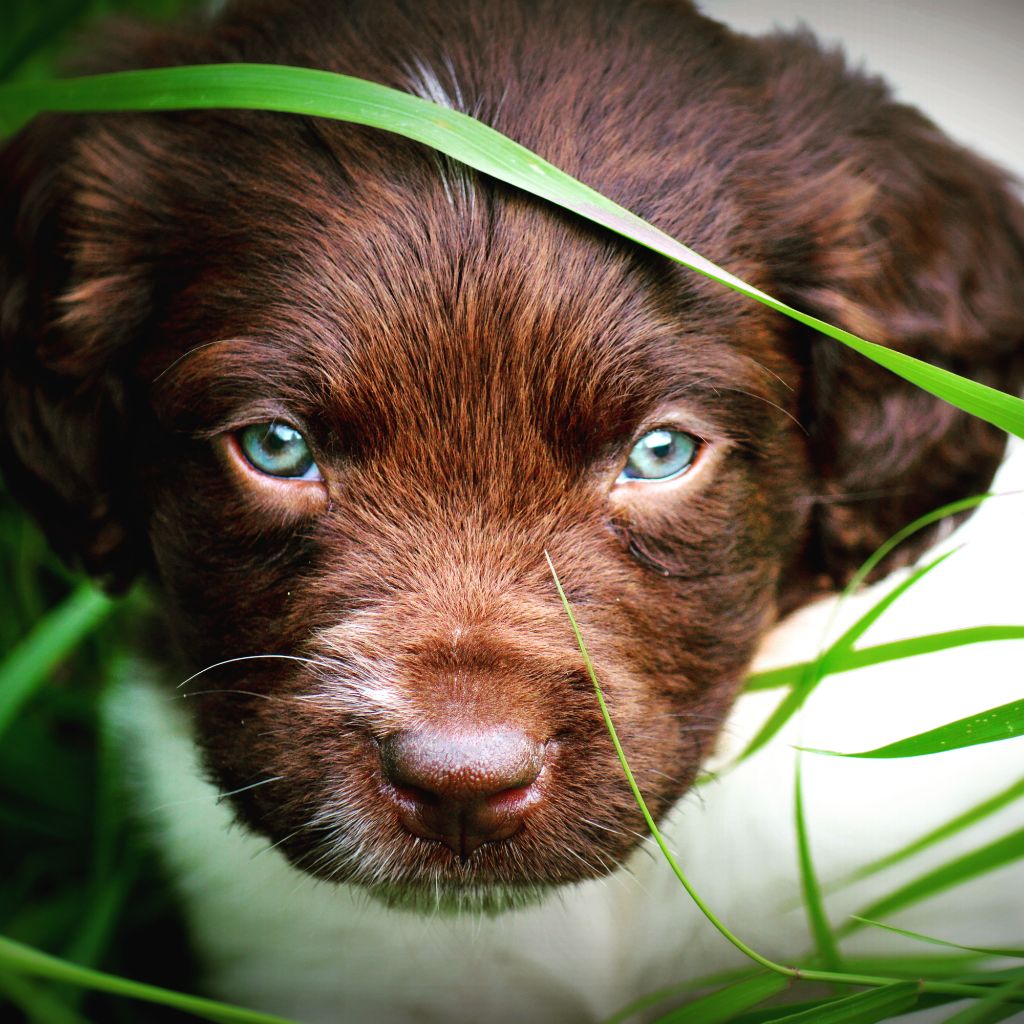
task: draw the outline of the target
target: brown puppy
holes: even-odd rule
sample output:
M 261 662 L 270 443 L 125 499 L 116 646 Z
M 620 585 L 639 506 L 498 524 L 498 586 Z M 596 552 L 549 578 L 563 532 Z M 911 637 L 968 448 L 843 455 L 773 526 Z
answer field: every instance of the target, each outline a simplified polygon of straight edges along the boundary
M 4 472 L 65 555 L 119 587 L 141 573 L 158 593 L 166 627 L 160 655 L 174 681 L 224 660 L 189 685 L 206 767 L 248 826 L 270 838 L 300 868 L 401 904 L 504 907 L 620 865 L 644 828 L 612 751 L 542 554 L 549 551 L 572 601 L 651 809 L 661 815 L 692 783 L 763 634 L 782 612 L 842 583 L 878 542 L 930 507 L 985 488 L 1004 448 L 1001 434 L 762 308 L 584 223 L 391 135 L 341 124 L 259 112 L 40 118 L 0 156 Z M 825 319 L 1006 390 L 1020 387 L 1024 330 L 1024 216 L 1002 175 L 807 39 L 738 38 L 681 2 L 259 2 L 179 32 L 122 30 L 95 69 L 246 60 L 312 66 L 365 77 L 453 105 L 501 130 L 757 286 Z

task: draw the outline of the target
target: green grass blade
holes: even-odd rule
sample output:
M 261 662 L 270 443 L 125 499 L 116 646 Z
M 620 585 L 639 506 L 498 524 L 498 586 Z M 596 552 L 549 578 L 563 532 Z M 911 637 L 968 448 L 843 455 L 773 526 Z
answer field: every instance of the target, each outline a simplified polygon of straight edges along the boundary
M 725 1024 L 741 1012 L 749 1009 L 784 990 L 792 983 L 792 979 L 776 973 L 763 973 L 751 978 L 742 980 L 693 1001 L 657 1019 L 655 1024 Z
M 633 796 L 655 841 L 676 877 L 698 908 L 715 928 L 731 943 L 753 961 L 770 970 L 792 975 L 793 971 L 769 960 L 758 953 L 731 932 L 713 913 L 688 880 L 666 843 L 646 804 L 627 760 L 609 711 L 592 662 L 588 653 L 579 627 L 550 557 L 545 550 L 545 556 L 559 596 L 581 653 L 586 670 L 594 688 L 606 729 L 609 735 Z
M 942 865 L 859 911 L 856 917 L 875 920 L 955 886 L 1024 857 L 1024 829 L 1015 832 Z M 838 935 L 847 935 L 861 926 L 858 920 L 851 920 L 838 931 Z
M 545 550 L 544 554 L 552 575 L 556 589 L 576 640 L 587 672 L 592 683 L 604 723 L 633 796 L 655 841 L 669 866 L 691 899 L 701 912 L 723 937 L 752 960 L 771 971 L 793 978 L 837 984 L 890 987 L 900 979 L 832 971 L 789 967 L 773 961 L 754 950 L 735 935 L 718 919 L 691 884 L 668 847 L 643 798 L 630 767 L 613 723 L 592 662 L 586 648 L 581 632 L 549 554 Z M 974 998 L 985 990 L 977 987 L 939 980 L 935 981 L 920 981 L 918 988 L 932 993 Z
M 901 848 L 858 869 L 837 883 L 834 888 L 839 889 L 876 874 L 963 830 L 1024 796 L 1024 776 L 1005 789 L 934 829 Z
M 1024 639 L 1024 625 L 991 625 L 970 627 L 924 635 L 848 651 L 833 656 L 829 662 L 829 676 L 879 664 L 979 643 Z M 745 689 L 750 692 L 796 685 L 815 662 L 809 660 L 751 674 L 747 680 Z
M 917 980 L 929 978 L 964 980 L 964 976 L 985 959 L 982 955 L 964 953 L 956 955 L 893 955 L 872 957 L 866 956 L 847 956 L 844 961 L 848 970 L 870 974 L 884 974 L 903 980 Z M 980 976 L 971 975 L 971 981 L 981 984 Z
M 736 761 L 744 761 L 770 741 L 797 712 L 817 686 L 832 670 L 832 663 L 847 655 L 856 641 L 906 592 L 958 550 L 958 548 L 944 553 L 922 567 L 917 568 L 912 574 L 880 599 L 838 638 L 835 642 L 814 661 L 809 663 L 805 673 L 774 710 L 740 755 Z
M 0 969 L 26 975 L 40 977 L 176 1008 L 219 1024 L 295 1024 L 286 1019 L 220 1003 L 212 1000 L 191 996 L 82 967 L 49 955 L 4 936 L 0 936 Z
M 687 980 L 649 992 L 623 1006 L 612 1015 L 604 1020 L 603 1024 L 621 1024 L 663 1002 L 683 995 L 687 993 L 727 985 L 757 976 L 761 973 L 757 967 L 744 969 L 724 971 Z
M 959 547 L 945 552 L 923 566 L 916 568 L 909 576 L 881 598 L 837 639 L 824 654 L 825 669 L 830 672 L 830 660 L 851 650 L 856 642 L 899 598 L 958 551 Z
M 940 946 L 984 955 L 1014 958 L 1024 958 L 1024 949 L 1015 949 L 968 946 L 911 931 L 859 916 L 854 914 L 854 919 L 863 924 L 878 928 L 922 942 Z
M 990 499 L 1006 496 L 1018 492 L 997 493 L 987 492 L 982 494 L 971 496 L 945 504 L 923 515 L 898 531 L 880 545 L 865 561 L 858 569 L 844 589 L 844 596 L 856 592 L 875 568 L 894 550 L 909 537 L 941 520 L 973 509 Z
M 1024 992 L 1024 980 L 1017 980 L 994 990 L 991 994 L 947 1018 L 944 1024 L 993 1024 L 1020 1013 L 1019 1005 L 1007 1006 L 1007 1002 L 1014 1000 Z
M 54 995 L 23 977 L 6 971 L 0 971 L 0 995 L 3 995 L 21 1011 L 27 1024 L 90 1024 L 84 1018 Z
M 1024 437 L 1024 400 L 859 337 L 791 307 L 743 281 L 508 138 L 468 116 L 375 83 L 323 71 L 282 66 L 237 63 L 122 72 L 77 79 L 14 83 L 0 88 L 0 128 L 11 132 L 37 113 L 45 111 L 164 110 L 228 108 L 260 109 L 339 119 L 394 132 L 434 148 L 475 169 L 560 206 L 694 270 L 836 340 L 932 394 L 1015 435 Z
M 0 665 L 0 736 L 5 731 L 22 706 L 45 681 L 51 670 L 79 644 L 116 606 L 113 602 L 90 585 L 83 584 L 51 612 L 14 648 Z
M 812 753 L 852 758 L 873 759 L 902 758 L 929 755 L 982 744 L 1017 738 L 1024 734 L 1024 699 L 1003 705 L 867 751 L 845 753 L 814 748 L 799 748 Z
M 858 1024 L 874 1024 L 879 1021 L 886 1021 L 912 1006 L 918 1001 L 919 987 L 913 982 L 900 982 L 872 991 L 864 992 L 838 999 L 812 1009 L 772 1018 L 770 1024 Z
M 825 913 L 821 889 L 818 881 L 811 854 L 803 799 L 801 758 L 798 754 L 795 771 L 795 822 L 801 885 L 808 921 L 819 958 L 826 969 L 840 970 L 841 960 L 829 922 Z

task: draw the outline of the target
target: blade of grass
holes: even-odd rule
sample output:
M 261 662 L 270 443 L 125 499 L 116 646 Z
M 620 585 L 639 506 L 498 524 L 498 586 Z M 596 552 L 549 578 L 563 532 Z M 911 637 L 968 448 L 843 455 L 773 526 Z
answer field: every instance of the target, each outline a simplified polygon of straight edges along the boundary
M 883 956 L 872 957 L 850 956 L 845 957 L 846 969 L 863 973 L 886 974 L 904 980 L 917 980 L 928 978 L 965 981 L 964 975 L 984 960 L 982 954 L 964 954 L 957 955 Z M 972 983 L 982 984 L 981 976 L 971 975 Z
M 623 1006 L 610 1017 L 605 1019 L 603 1024 L 621 1024 L 663 1002 L 687 993 L 730 984 L 757 976 L 760 972 L 756 967 L 747 969 L 723 971 L 678 983 L 649 992 Z
M 838 970 L 842 967 L 841 959 L 830 924 L 825 913 L 821 890 L 812 859 L 803 799 L 801 757 L 798 753 L 795 768 L 795 820 L 801 887 L 809 925 L 818 955 L 824 967 L 829 970 Z
M 801 707 L 820 682 L 830 673 L 832 663 L 848 654 L 854 644 L 896 601 L 959 549 L 955 548 L 942 554 L 925 565 L 914 570 L 908 577 L 877 601 L 826 650 L 815 661 L 810 663 L 806 673 L 774 710 L 737 759 L 738 763 L 747 759 L 772 739 Z
M 838 930 L 837 935 L 845 936 L 862 926 L 858 919 L 878 919 L 977 876 L 992 871 L 1024 856 L 1024 828 L 942 865 L 867 906 Z
M 741 980 L 684 1005 L 657 1019 L 655 1024 L 725 1024 L 741 1012 L 749 1009 L 784 990 L 792 983 L 792 979 L 776 973 L 762 973 L 752 978 Z
M 115 603 L 88 584 L 83 584 L 43 619 L 10 653 L 0 666 L 0 736 L 5 731 L 21 707 L 46 679 L 51 670 L 90 632 L 114 609 Z
M 18 975 L 0 970 L 0 991 L 21 1011 L 27 1024 L 90 1024 L 82 1016 L 41 987 Z
M 544 554 L 558 594 L 576 640 L 587 672 L 594 688 L 601 715 L 632 794 L 651 834 L 676 878 L 699 910 L 723 937 L 752 960 L 768 969 L 792 978 L 839 984 L 883 987 L 901 983 L 901 979 L 784 966 L 765 957 L 741 940 L 718 919 L 692 885 L 669 849 L 643 798 L 627 760 L 609 711 L 592 662 L 587 651 L 580 629 L 549 554 L 546 550 Z M 978 987 L 939 981 L 921 981 L 917 984 L 921 991 L 975 998 L 979 993 Z
M 908 538 L 931 525 L 944 519 L 973 509 L 990 499 L 1018 495 L 1019 491 L 994 493 L 989 492 L 960 499 L 937 508 L 923 515 L 898 531 L 880 545 L 857 570 L 843 591 L 844 596 L 851 594 L 859 588 L 875 568 L 896 548 Z
M 883 663 L 979 643 L 1024 639 L 1024 625 L 993 625 L 963 628 L 899 640 L 848 651 L 835 656 L 829 663 L 829 676 Z M 796 685 L 814 662 L 801 662 L 755 673 L 747 678 L 745 689 L 751 692 Z
M 12 83 L 0 88 L 0 128 L 11 132 L 40 111 L 79 112 L 232 108 L 258 109 L 339 119 L 393 132 L 427 145 L 475 169 L 553 203 L 686 266 L 844 344 L 932 394 L 1015 435 L 1024 437 L 1024 400 L 862 338 L 791 307 L 738 278 L 518 144 L 467 115 L 365 80 L 304 68 L 240 63 L 119 72 L 76 79 Z
M 729 1024 L 769 1024 L 773 1019 L 777 1018 L 780 1012 L 788 1011 L 792 1014 L 803 1012 L 810 1012 L 820 1008 L 824 1008 L 837 1000 L 825 998 L 821 999 L 808 1000 L 768 1009 L 753 1010 L 739 1015 Z M 911 1010 L 902 1012 L 915 1012 L 936 1006 L 940 1006 L 952 1001 L 952 997 L 921 994 Z
M 859 869 L 837 883 L 835 889 L 844 887 L 871 876 L 963 830 L 1024 796 L 1024 776 L 1004 790 L 950 820 L 903 847 Z
M 34 949 L 4 936 L 0 936 L 0 969 L 26 975 L 41 977 L 175 1008 L 220 1024 L 296 1024 L 283 1018 L 180 993 L 108 974 L 67 962 Z
M 1024 734 L 1024 699 L 981 712 L 871 750 L 849 753 L 805 747 L 799 748 L 807 752 L 829 756 L 869 759 L 903 758 L 930 755 L 982 744 L 1017 738 Z
M 878 928 L 922 942 L 963 951 L 981 954 L 987 956 L 997 956 L 1013 958 L 1024 958 L 1024 949 L 993 948 L 968 946 L 890 925 L 856 915 L 852 915 L 854 919 L 859 921 L 863 924 Z
M 919 986 L 913 982 L 898 982 L 875 990 L 844 997 L 794 1014 L 782 1014 L 771 1019 L 770 1024 L 858 1024 L 869 1024 L 890 1019 L 915 1004 L 919 996 Z
M 1019 980 L 995 989 L 992 993 L 946 1019 L 945 1024 L 992 1024 L 1019 1013 L 1019 1007 L 1006 1005 L 1009 1001 L 1024 992 L 1024 980 Z

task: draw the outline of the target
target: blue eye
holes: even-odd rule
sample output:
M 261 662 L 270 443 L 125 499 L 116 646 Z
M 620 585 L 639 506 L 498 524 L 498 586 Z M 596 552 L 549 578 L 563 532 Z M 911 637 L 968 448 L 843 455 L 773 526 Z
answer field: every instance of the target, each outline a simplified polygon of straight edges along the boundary
M 690 468 L 695 459 L 699 444 L 698 439 L 680 431 L 667 428 L 659 428 L 644 435 L 632 448 L 628 460 L 617 481 L 638 480 L 652 482 L 661 482 L 680 476 Z
M 244 427 L 237 435 L 238 444 L 246 458 L 254 468 L 268 475 L 281 478 L 305 480 L 322 480 L 321 474 L 302 435 L 295 429 L 285 424 L 276 422 L 264 422 Z

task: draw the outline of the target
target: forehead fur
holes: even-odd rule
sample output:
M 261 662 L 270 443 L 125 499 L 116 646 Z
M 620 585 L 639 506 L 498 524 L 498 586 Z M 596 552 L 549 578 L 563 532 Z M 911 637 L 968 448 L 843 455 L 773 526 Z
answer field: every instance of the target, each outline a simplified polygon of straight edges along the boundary
M 440 329 L 459 353 L 482 343 L 499 365 L 517 343 L 527 345 L 539 366 L 557 349 L 599 379 L 603 361 L 620 373 L 630 345 L 718 333 L 762 348 L 764 314 L 688 273 L 645 255 L 567 215 L 451 163 L 418 144 L 348 124 L 248 111 L 108 117 L 79 149 L 76 214 L 76 279 L 67 298 L 67 319 L 106 332 L 116 295 L 128 302 L 150 270 L 148 308 L 157 333 L 173 337 L 182 350 L 153 356 L 167 362 L 219 335 L 317 339 L 315 363 L 337 352 L 348 361 L 355 348 L 422 366 L 424 325 L 431 325 L 430 349 L 437 359 Z M 383 23 L 370 4 L 317 10 L 317 18 L 283 18 L 280 10 L 255 4 L 225 15 L 189 60 L 272 60 L 354 73 L 462 107 L 739 273 L 765 264 L 762 240 L 750 232 L 737 178 L 743 146 L 756 135 L 749 108 L 731 102 L 722 81 L 742 79 L 748 51 L 668 38 L 662 32 L 703 33 L 724 47 L 725 37 L 714 24 L 661 16 L 656 5 L 595 4 L 589 18 L 545 4 L 543 31 L 503 4 L 481 4 L 457 13 L 459 32 L 436 10 L 421 24 L 413 8 Z M 627 90 L 638 47 L 655 61 L 676 46 L 685 59 L 666 60 L 656 84 Z M 708 120 L 731 125 L 727 136 L 708 138 Z M 617 82 L 615 104 L 599 99 L 612 81 Z M 419 55 L 396 62 L 391 51 L 400 47 Z M 589 339 L 587 353 L 576 352 L 572 336 Z M 322 32 L 310 38 L 309 25 L 324 22 Z M 635 301 L 641 287 L 646 291 L 645 309 Z

